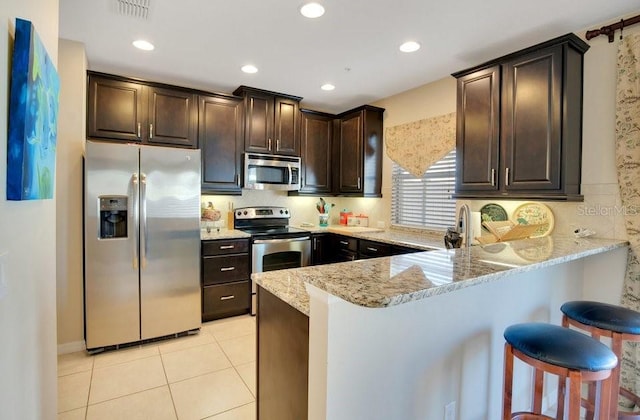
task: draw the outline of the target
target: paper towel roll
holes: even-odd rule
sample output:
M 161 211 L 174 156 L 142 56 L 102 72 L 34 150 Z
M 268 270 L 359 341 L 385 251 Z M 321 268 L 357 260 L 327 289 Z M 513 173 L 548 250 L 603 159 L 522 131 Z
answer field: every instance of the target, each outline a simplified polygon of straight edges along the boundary
M 480 243 L 474 238 L 482 236 L 481 213 L 479 212 L 471 212 L 471 236 L 472 240 L 471 243 L 476 244 Z

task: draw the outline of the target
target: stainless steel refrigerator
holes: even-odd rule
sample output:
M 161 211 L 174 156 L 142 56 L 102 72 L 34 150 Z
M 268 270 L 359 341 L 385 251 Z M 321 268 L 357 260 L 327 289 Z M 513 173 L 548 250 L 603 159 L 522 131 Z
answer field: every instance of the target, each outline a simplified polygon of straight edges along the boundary
M 121 144 L 87 141 L 85 151 L 84 182 L 84 266 L 85 332 L 86 346 L 89 351 L 199 329 L 201 322 L 200 274 L 200 150 Z

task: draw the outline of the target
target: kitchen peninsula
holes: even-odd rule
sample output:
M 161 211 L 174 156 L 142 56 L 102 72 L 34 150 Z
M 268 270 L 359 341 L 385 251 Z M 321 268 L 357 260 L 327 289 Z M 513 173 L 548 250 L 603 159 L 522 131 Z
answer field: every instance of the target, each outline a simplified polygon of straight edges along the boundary
M 453 250 L 440 250 L 256 274 L 251 277 L 259 284 L 258 328 L 258 418 L 308 419 L 444 419 L 445 407 L 458 419 L 499 418 L 502 398 L 503 330 L 513 323 L 534 321 L 560 324 L 560 305 L 568 299 L 613 300 L 601 293 L 612 277 L 623 275 L 609 271 L 606 267 L 625 267 L 627 241 L 553 236 Z M 514 390 L 514 408 L 528 407 L 527 370 L 516 368 L 520 388 Z

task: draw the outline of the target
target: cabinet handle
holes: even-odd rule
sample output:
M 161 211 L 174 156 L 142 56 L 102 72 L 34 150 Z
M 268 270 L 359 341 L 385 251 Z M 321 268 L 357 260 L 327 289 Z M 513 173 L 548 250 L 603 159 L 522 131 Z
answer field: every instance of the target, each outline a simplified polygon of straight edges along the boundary
M 346 241 L 340 241 L 338 242 L 342 245 L 347 245 L 350 244 Z
M 272 141 L 270 137 L 268 140 L 268 150 L 271 151 L 272 145 Z
M 359 176 L 357 179 L 357 188 L 360 189 L 361 189 L 361 179 Z
M 313 238 L 313 250 L 316 251 L 317 249 L 317 238 Z
M 149 138 L 152 139 L 153 139 L 153 125 L 151 122 L 150 126 L 149 131 L 150 129 L 150 134 Z
M 224 296 L 220 297 L 221 302 L 222 301 L 234 299 L 236 297 L 233 295 L 227 295 L 229 296 Z
M 236 184 L 239 188 L 241 187 L 240 182 L 240 178 L 239 174 L 236 173 L 234 176 L 234 180 Z
M 219 271 L 224 272 L 231 271 L 235 270 L 235 267 L 223 267 L 219 269 L 221 270 Z
M 505 169 L 505 182 L 506 186 L 509 186 L 510 182 L 509 177 L 510 173 L 510 169 L 508 167 L 506 168 Z
M 491 186 L 495 186 L 495 169 L 492 168 L 491 171 Z
M 378 249 L 376 248 L 371 247 L 367 247 L 367 250 L 374 252 L 378 252 Z
M 140 121 L 137 125 L 137 137 L 140 138 L 141 138 L 141 125 Z
M 280 139 L 276 139 L 276 151 L 280 151 L 281 150 L 280 145 Z
M 220 246 L 219 247 L 220 250 L 234 249 L 236 247 L 233 245 L 222 245 Z

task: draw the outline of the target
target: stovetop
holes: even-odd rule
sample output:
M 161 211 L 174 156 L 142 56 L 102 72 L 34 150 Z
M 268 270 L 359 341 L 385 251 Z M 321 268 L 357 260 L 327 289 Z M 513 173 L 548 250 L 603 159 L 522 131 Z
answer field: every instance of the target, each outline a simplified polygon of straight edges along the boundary
M 265 227 L 243 228 L 238 229 L 249 234 L 253 236 L 272 235 L 279 235 L 298 234 L 311 233 L 307 230 L 299 229 L 300 228 L 286 226 L 282 227 L 275 226 L 263 226 Z
M 309 234 L 309 231 L 289 226 L 290 213 L 288 209 L 283 207 L 261 206 L 263 207 L 248 207 L 235 209 L 234 214 L 234 228 L 247 233 L 255 237 L 286 238 L 301 237 Z

